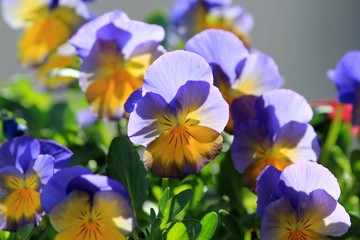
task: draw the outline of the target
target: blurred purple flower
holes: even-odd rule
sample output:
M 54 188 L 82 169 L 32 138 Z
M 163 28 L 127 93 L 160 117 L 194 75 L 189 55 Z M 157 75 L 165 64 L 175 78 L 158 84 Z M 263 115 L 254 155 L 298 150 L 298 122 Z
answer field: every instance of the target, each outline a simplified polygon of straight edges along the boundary
M 92 112 L 90 108 L 85 108 L 87 109 L 82 109 L 77 112 L 76 115 L 77 124 L 82 127 L 92 126 L 96 121 L 97 119 L 93 112 Z
M 125 239 L 125 235 L 131 232 L 135 226 L 135 219 L 129 196 L 123 185 L 105 176 L 95 175 L 88 169 L 83 167 L 70 167 L 57 172 L 43 189 L 41 196 L 41 202 L 45 211 L 49 216 L 52 225 L 58 233 L 55 239 L 88 239 L 91 235 L 93 239 Z
M 164 31 L 162 27 L 141 22 L 130 20 L 126 14 L 118 10 L 116 10 L 105 14 L 84 25 L 71 39 L 70 43 L 75 46 L 78 56 L 83 60 L 80 71 L 80 86 L 85 93 L 91 109 L 97 117 L 109 120 L 117 120 L 124 116 L 124 105 L 131 93 L 141 87 L 145 71 L 152 62 L 164 52 L 163 47 L 159 45 L 164 38 Z
M 40 193 L 43 187 L 53 175 L 56 170 L 64 166 L 72 155 L 71 151 L 64 147 L 51 141 L 33 139 L 28 137 L 17 137 L 1 146 L 0 151 L 0 230 L 16 231 L 18 227 L 30 223 L 37 225 L 41 219 L 43 214 L 43 209 L 40 203 Z
M 231 6 L 232 0 L 177 0 L 172 8 L 171 15 L 171 22 L 176 31 L 182 38 L 187 39 L 204 30 L 213 28 L 226 30 L 232 32 L 243 41 L 246 46 L 249 46 L 250 39 L 249 38 L 249 32 L 252 30 L 254 22 L 252 15 L 239 5 Z
M 338 91 L 338 98 L 340 102 L 346 104 L 348 103 L 353 105 L 352 116 L 352 121 L 354 125 L 359 125 L 360 115 L 360 55 L 360 51 L 350 51 L 345 54 L 338 63 L 335 69 L 328 71 L 328 76 L 333 82 L 336 86 Z
M 141 95 L 137 91 L 129 100 L 136 101 L 135 105 L 128 102 L 129 109 L 133 110 L 130 114 L 128 128 L 128 134 L 131 141 L 135 144 L 146 146 L 144 157 L 145 165 L 158 175 L 165 177 L 180 177 L 197 172 L 207 163 L 214 159 L 221 149 L 223 140 L 221 134 L 228 120 L 228 108 L 218 89 L 213 84 L 213 78 L 210 67 L 203 58 L 196 54 L 184 51 L 176 51 L 163 55 L 150 66 L 146 72 Z
M 235 168 L 239 172 L 244 174 L 244 184 L 254 191 L 256 188 L 256 179 L 261 172 L 267 165 L 271 165 L 280 170 L 295 162 L 302 161 L 316 161 L 319 154 L 319 145 L 315 131 L 308 123 L 311 119 L 313 114 L 312 110 L 305 98 L 293 91 L 282 89 L 280 90 L 273 90 L 266 93 L 259 97 L 253 96 L 244 96 L 235 100 L 230 109 L 234 122 L 234 140 L 231 149 L 231 153 Z
M 209 63 L 212 68 L 214 79 L 214 85 L 218 87 L 226 101 L 231 105 L 235 98 L 245 95 L 254 95 L 258 96 L 270 90 L 280 88 L 283 84 L 283 79 L 279 72 L 278 67 L 272 58 L 258 51 L 249 52 L 242 42 L 233 34 L 226 31 L 214 29 L 210 29 L 202 32 L 196 35 L 187 42 L 184 48 L 185 50 L 196 53 L 203 57 Z M 233 133 L 233 124 L 231 116 L 229 122 L 226 128 L 226 132 Z
M 18 45 L 18 59 L 21 65 L 25 67 L 31 67 L 36 68 L 45 63 L 50 56 L 63 44 L 69 39 L 74 32 L 91 17 L 90 11 L 82 0 L 61 0 L 57 1 L 47 0 L 2 0 L 2 14 L 5 21 L 12 29 L 23 29 Z M 67 67 L 61 65 L 58 67 Z
M 271 166 L 266 167 L 257 180 L 258 192 L 258 214 L 262 218 L 261 231 L 261 239 L 267 240 L 278 239 L 329 239 L 324 236 L 333 236 L 338 237 L 346 233 L 351 224 L 349 216 L 346 211 L 337 201 L 340 195 L 340 187 L 334 175 L 326 168 L 316 163 L 306 161 L 293 164 L 285 168 L 282 172 Z
M 27 130 L 27 126 L 17 122 L 14 118 L 10 117 L 4 117 L 2 120 L 2 125 L 4 136 L 9 140 L 13 139 L 11 138 L 18 137 L 24 135 Z

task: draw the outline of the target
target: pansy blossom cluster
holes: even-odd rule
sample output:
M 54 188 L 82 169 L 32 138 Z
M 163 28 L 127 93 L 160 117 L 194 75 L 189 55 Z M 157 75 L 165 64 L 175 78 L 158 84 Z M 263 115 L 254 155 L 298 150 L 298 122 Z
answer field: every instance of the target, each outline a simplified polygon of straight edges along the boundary
M 122 184 L 107 177 L 93 174 L 88 168 L 80 167 L 66 167 L 72 154 L 70 150 L 52 141 L 33 139 L 25 136 L 15 138 L 0 147 L 0 188 L 1 192 L 0 199 L 0 230 L 15 231 L 20 227 L 27 224 L 38 225 L 46 212 L 49 216 L 52 226 L 59 232 L 55 239 L 75 239 L 80 237 L 84 239 L 124 239 L 124 235 L 132 231 L 135 219 L 127 191 Z
M 159 25 L 134 20 L 119 9 L 97 16 L 90 14 L 85 0 L 19 0 L 13 1 L 3 0 L 3 16 L 11 27 L 24 30 L 19 42 L 19 59 L 21 65 L 36 69 L 39 79 L 46 76 L 49 88 L 58 87 L 60 82 L 70 80 L 65 72 L 78 80 L 80 88 L 69 91 L 69 95 L 77 95 L 72 100 L 55 106 L 43 121 L 37 123 L 57 121 L 56 126 L 45 127 L 37 133 L 30 128 L 38 125 L 29 123 L 29 132 L 11 116 L 11 122 L 2 117 L 4 136 L 9 140 L 0 147 L 0 230 L 19 233 L 27 223 L 41 229 L 33 236 L 58 240 L 77 239 L 91 240 L 142 239 L 212 239 L 251 239 L 257 239 L 257 234 L 262 239 L 322 239 L 343 236 L 351 226 L 350 217 L 341 203 L 339 182 L 326 166 L 323 155 L 320 150 L 323 145 L 339 150 L 331 144 L 335 130 L 331 129 L 326 143 L 319 141 L 316 128 L 311 125 L 314 120 L 314 111 L 305 98 L 293 90 L 283 89 L 284 80 L 274 59 L 261 51 L 250 48 L 249 33 L 253 26 L 253 18 L 243 7 L 232 5 L 232 0 L 175 0 L 167 30 Z M 355 124 L 358 106 L 357 81 L 360 75 L 356 63 L 360 59 L 357 51 L 344 56 L 334 71 L 329 74 L 338 88 L 340 102 L 353 104 L 353 120 Z M 168 52 L 163 45 L 169 32 L 180 36 L 182 47 Z M 53 141 L 21 136 L 26 134 L 58 139 L 65 147 Z M 78 123 L 67 128 L 63 122 L 76 116 Z M 76 101 L 81 98 L 88 107 L 84 110 Z M 349 166 L 342 162 L 344 169 L 357 169 L 355 164 Z M 353 181 L 349 173 L 341 175 L 346 180 Z M 24 118 L 28 117 L 28 112 L 21 108 Z M 255 210 L 262 221 L 258 225 Z M 354 197 L 350 200 L 356 205 L 358 198 Z M 68 56 L 60 55 L 68 50 Z
M 78 62 L 73 50 L 66 44 L 70 37 L 87 21 L 92 17 L 91 13 L 84 1 L 80 0 L 4 0 L 2 3 L 2 11 L 5 22 L 13 29 L 22 30 L 18 45 L 18 61 L 23 67 L 35 69 L 37 78 L 40 84 L 50 89 L 66 86 L 73 82 L 76 76 L 71 69 L 78 68 Z M 69 69 L 67 73 L 61 69 Z

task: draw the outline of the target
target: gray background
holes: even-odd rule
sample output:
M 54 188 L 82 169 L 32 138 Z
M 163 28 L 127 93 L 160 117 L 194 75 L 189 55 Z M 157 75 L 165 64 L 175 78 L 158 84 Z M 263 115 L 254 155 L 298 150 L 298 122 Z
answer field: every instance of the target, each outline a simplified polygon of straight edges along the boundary
M 360 0 L 354 0 L 246 0 L 238 0 L 233 3 L 241 3 L 254 15 L 255 24 L 252 34 L 252 46 L 272 56 L 279 66 L 281 74 L 285 77 L 286 82 L 285 87 L 296 90 L 310 100 L 336 97 L 336 92 L 331 82 L 326 77 L 327 69 L 335 67 L 338 60 L 346 51 L 360 49 Z M 98 13 L 102 13 L 116 8 L 125 11 L 133 19 L 142 20 L 146 13 L 159 8 L 168 11 L 173 2 L 172 0 L 100 0 L 88 6 Z M 0 23 L 0 81 L 6 81 L 12 74 L 30 72 L 19 68 L 16 59 L 16 43 L 20 33 L 9 28 L 1 18 Z

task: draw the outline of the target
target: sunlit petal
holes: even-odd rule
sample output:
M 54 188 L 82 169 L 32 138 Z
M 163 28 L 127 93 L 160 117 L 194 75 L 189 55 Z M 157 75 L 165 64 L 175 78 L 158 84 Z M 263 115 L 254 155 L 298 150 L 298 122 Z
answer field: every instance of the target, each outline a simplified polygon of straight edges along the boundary
M 7 24 L 13 28 L 17 29 L 24 28 L 30 25 L 40 18 L 48 14 L 49 10 L 48 6 L 52 0 L 2 0 L 2 11 L 4 19 Z
M 210 65 L 216 65 L 220 67 L 228 77 L 230 84 L 232 84 L 236 77 L 236 73 L 235 70 L 239 62 L 244 59 L 249 55 L 248 51 L 243 44 L 235 35 L 230 32 L 224 31 L 222 30 L 210 29 L 202 32 L 189 39 L 184 48 L 185 50 L 196 53 L 203 57 Z M 215 81 L 215 82 L 223 80 L 222 79 L 215 79 Z M 216 74 L 213 75 L 216 78 Z
M 198 55 L 193 53 L 182 51 L 175 51 L 163 55 L 156 60 L 147 70 L 145 74 L 145 78 L 143 88 L 144 93 L 149 92 L 155 92 L 159 94 L 169 103 L 175 96 L 180 87 L 190 80 L 195 80 L 206 81 L 213 85 L 213 78 L 211 69 L 206 61 Z M 172 84 L 168 84 L 170 80 Z
M 166 132 L 149 144 L 144 154 L 144 161 L 146 166 L 159 175 L 166 177 L 180 177 L 192 173 L 198 172 L 203 166 L 214 158 L 219 152 L 222 146 L 222 138 L 219 133 L 209 128 L 200 126 L 180 126 Z

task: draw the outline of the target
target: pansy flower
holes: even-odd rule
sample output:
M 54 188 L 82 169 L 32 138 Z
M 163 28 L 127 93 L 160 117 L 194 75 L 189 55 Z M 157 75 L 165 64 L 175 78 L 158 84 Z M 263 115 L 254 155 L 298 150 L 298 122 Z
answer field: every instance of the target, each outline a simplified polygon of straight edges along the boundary
M 226 101 L 230 106 L 235 98 L 245 95 L 254 95 L 259 96 L 267 91 L 281 87 L 284 82 L 279 72 L 278 67 L 272 58 L 258 51 L 249 52 L 241 41 L 233 33 L 221 30 L 211 29 L 202 32 L 196 35 L 187 42 L 184 49 L 199 54 L 209 63 L 212 68 L 214 79 L 214 83 L 220 90 Z M 229 133 L 233 133 L 233 124 L 231 116 L 226 129 Z
M 28 223 L 38 224 L 43 214 L 43 209 L 40 202 L 40 193 L 43 187 L 56 170 L 62 168 L 67 162 L 72 154 L 70 150 L 54 142 L 45 140 L 38 140 L 27 137 L 17 137 L 1 146 L 0 151 L 0 230 L 16 231 L 17 228 Z
M 188 39 L 198 33 L 206 29 L 215 28 L 230 31 L 237 35 L 248 47 L 249 45 L 249 32 L 252 30 L 254 21 L 252 15 L 241 6 L 231 6 L 231 0 L 177 0 L 172 8 L 171 15 L 171 21 L 177 32 L 182 38 Z
M 259 97 L 253 96 L 244 96 L 235 100 L 230 109 L 234 120 L 234 140 L 231 149 L 232 160 L 237 171 L 244 174 L 244 184 L 253 190 L 256 190 L 256 179 L 258 176 L 267 165 L 271 165 L 280 170 L 295 162 L 304 161 L 316 161 L 319 153 L 319 143 L 315 131 L 308 123 L 311 119 L 313 114 L 312 110 L 305 98 L 293 91 L 282 89 L 280 90 L 273 90 L 266 93 Z
M 86 108 L 84 109 L 80 109 L 76 114 L 76 121 L 78 126 L 82 127 L 86 127 L 91 126 L 95 123 L 97 119 L 96 117 L 90 109 L 91 108 Z
M 6 116 L 2 117 L 2 125 L 3 135 L 4 135 L 6 139 L 11 140 L 12 138 L 21 136 L 25 134 L 27 130 L 28 129 L 26 125 L 20 123 L 14 118 L 9 116 Z
M 345 54 L 338 63 L 335 69 L 331 71 L 329 71 L 328 75 L 332 80 L 336 87 L 338 91 L 338 98 L 341 103 L 346 104 L 353 104 L 352 117 L 352 121 L 354 125 L 359 125 L 360 107 L 360 67 L 359 69 L 360 61 L 360 51 L 350 51 Z
M 339 237 L 346 233 L 351 224 L 349 216 L 344 208 L 337 201 L 340 195 L 340 188 L 336 178 L 328 169 L 316 163 L 306 161 L 293 164 L 287 167 L 281 172 L 272 166 L 268 166 L 262 173 L 257 180 L 258 192 L 258 213 L 262 220 L 260 237 L 265 240 L 280 239 L 288 239 L 292 240 L 303 239 L 330 239 L 325 236 L 330 236 Z
M 15 29 L 24 29 L 18 44 L 18 55 L 19 61 L 22 66 L 31 67 L 37 66 L 41 64 L 46 60 L 50 53 L 54 52 L 59 46 L 67 41 L 78 28 L 90 18 L 90 14 L 84 2 L 80 0 L 60 0 L 56 1 L 46 0 L 2 0 L 2 6 L 3 16 L 8 25 Z
M 125 235 L 131 232 L 135 226 L 135 219 L 129 196 L 126 190 L 122 184 L 105 176 L 97 175 L 93 174 L 89 169 L 82 167 L 71 167 L 59 171 L 52 177 L 41 193 L 41 202 L 45 211 L 49 216 L 51 224 L 58 233 L 54 240 L 85 239 L 110 240 L 111 239 L 125 239 Z
M 79 72 L 80 62 L 76 55 L 75 50 L 66 52 L 61 49 L 65 48 L 69 48 L 69 44 L 65 44 L 60 46 L 57 51 L 50 53 L 46 61 L 41 65 L 36 68 L 36 77 L 41 86 L 47 89 L 52 90 L 69 86 L 78 80 L 79 76 Z
M 214 159 L 222 147 L 222 138 L 221 134 L 228 120 L 228 107 L 220 92 L 213 84 L 213 78 L 211 69 L 204 59 L 193 53 L 182 51 L 175 51 L 163 55 L 150 66 L 146 72 L 142 92 L 136 94 L 138 99 L 129 117 L 128 132 L 131 141 L 136 144 L 145 146 L 144 161 L 146 166 L 158 175 L 165 177 L 180 177 L 197 172 L 207 163 Z
M 152 61 L 162 54 L 164 50 L 159 44 L 164 38 L 164 32 L 163 28 L 157 25 L 152 25 L 141 22 L 130 20 L 126 14 L 118 10 L 116 10 L 105 14 L 84 25 L 70 41 L 76 48 L 78 55 L 82 58 L 83 62 L 81 66 L 80 83 L 82 90 L 86 92 L 86 97 L 94 114 L 100 118 L 114 120 L 121 118 L 124 114 L 124 104 L 132 92 L 141 87 L 145 71 Z

